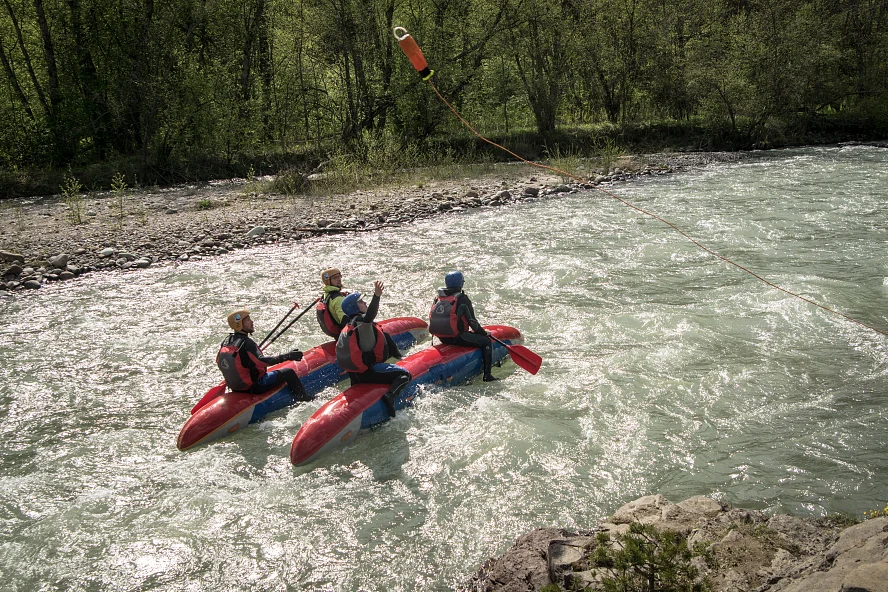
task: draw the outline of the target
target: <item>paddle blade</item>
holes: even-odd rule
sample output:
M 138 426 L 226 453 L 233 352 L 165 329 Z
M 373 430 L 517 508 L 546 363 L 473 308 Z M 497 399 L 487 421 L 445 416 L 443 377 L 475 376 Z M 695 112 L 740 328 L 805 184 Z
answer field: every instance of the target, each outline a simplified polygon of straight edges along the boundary
M 507 348 L 513 361 L 522 368 L 533 375 L 536 375 L 540 368 L 542 363 L 542 359 L 539 355 L 525 347 L 520 345 L 506 345 Z
M 215 398 L 223 394 L 226 389 L 226 385 L 224 381 L 218 385 L 209 389 L 196 405 L 192 408 L 191 413 L 192 415 L 203 407 Z

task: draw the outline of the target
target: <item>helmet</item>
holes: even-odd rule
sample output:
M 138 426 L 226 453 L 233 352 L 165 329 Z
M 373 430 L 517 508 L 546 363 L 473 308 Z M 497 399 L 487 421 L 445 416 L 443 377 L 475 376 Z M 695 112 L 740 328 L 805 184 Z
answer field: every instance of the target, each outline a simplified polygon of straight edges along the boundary
M 350 316 L 356 315 L 360 313 L 358 306 L 358 303 L 361 298 L 361 294 L 357 291 L 345 296 L 341 304 L 342 312 Z
M 243 321 L 245 318 L 249 317 L 249 311 L 245 309 L 241 309 L 230 313 L 227 317 L 227 321 L 229 326 L 233 331 L 238 332 L 242 331 Z
M 321 274 L 321 278 L 324 285 L 331 285 L 330 279 L 337 275 L 341 275 L 340 269 L 335 268 L 330 268 L 325 270 Z
M 448 289 L 453 288 L 462 288 L 464 284 L 464 277 L 461 271 L 452 271 L 447 273 L 445 277 L 445 285 Z

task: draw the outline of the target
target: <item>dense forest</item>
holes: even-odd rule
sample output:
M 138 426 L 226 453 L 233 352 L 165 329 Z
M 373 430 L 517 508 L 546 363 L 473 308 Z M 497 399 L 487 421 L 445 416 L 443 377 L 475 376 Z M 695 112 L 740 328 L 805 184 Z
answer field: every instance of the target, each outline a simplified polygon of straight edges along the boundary
M 394 26 L 404 26 L 419 43 L 436 74 L 431 81 L 482 134 L 508 139 L 530 134 L 539 145 L 572 131 L 594 139 L 597 130 L 664 130 L 694 127 L 705 130 L 706 148 L 767 146 L 775 137 L 830 125 L 884 135 L 888 127 L 888 0 L 3 0 L 0 40 L 4 92 L 0 96 L 0 168 L 3 172 L 88 166 L 92 163 L 126 162 L 131 170 L 165 172 L 171 179 L 200 175 L 202 165 L 217 170 L 260 161 L 270 168 L 292 156 L 356 149 L 381 141 L 421 155 L 428 146 L 469 145 L 459 123 L 411 67 L 391 33 Z

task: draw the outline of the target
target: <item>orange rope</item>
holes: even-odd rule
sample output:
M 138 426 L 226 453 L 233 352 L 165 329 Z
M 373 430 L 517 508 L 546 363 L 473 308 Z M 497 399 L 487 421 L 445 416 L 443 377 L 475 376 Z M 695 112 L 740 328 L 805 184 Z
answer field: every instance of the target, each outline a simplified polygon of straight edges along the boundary
M 881 334 L 888 336 L 888 332 L 874 327 L 843 313 L 816 302 L 773 283 L 745 267 L 716 252 L 702 244 L 672 223 L 627 201 L 604 189 L 594 186 L 596 190 L 621 203 L 641 213 L 659 221 L 673 229 L 699 248 L 719 259 L 739 269 L 771 287 L 859 325 Z M 476 131 L 442 95 L 429 79 L 430 85 L 438 97 L 442 101 L 467 129 L 483 141 L 504 151 L 518 159 L 533 166 L 555 172 L 560 175 L 575 179 L 585 186 L 587 181 L 577 176 L 554 167 L 540 164 L 526 159 L 506 148 L 488 139 Z

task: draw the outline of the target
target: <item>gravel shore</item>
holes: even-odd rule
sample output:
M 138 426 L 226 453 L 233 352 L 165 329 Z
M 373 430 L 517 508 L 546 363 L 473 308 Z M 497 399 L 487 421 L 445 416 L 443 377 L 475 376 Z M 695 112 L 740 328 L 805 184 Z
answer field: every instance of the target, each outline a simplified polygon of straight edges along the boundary
M 126 190 L 122 199 L 110 192 L 88 194 L 79 203 L 82 221 L 75 225 L 71 219 L 71 207 L 59 196 L 2 201 L 4 221 L 0 228 L 0 292 L 38 289 L 48 282 L 67 280 L 96 270 L 130 271 L 163 264 L 183 264 L 191 260 L 224 255 L 232 250 L 303 240 L 319 235 L 380 230 L 437 215 L 484 207 L 498 207 L 524 201 L 546 199 L 597 187 L 606 188 L 647 175 L 661 175 L 742 158 L 743 153 L 685 153 L 622 157 L 607 174 L 590 172 L 586 183 L 569 183 L 553 172 L 521 163 L 497 165 L 481 177 L 449 179 L 408 186 L 383 187 L 330 196 L 266 194 L 256 190 L 264 184 L 239 179 L 152 189 Z

